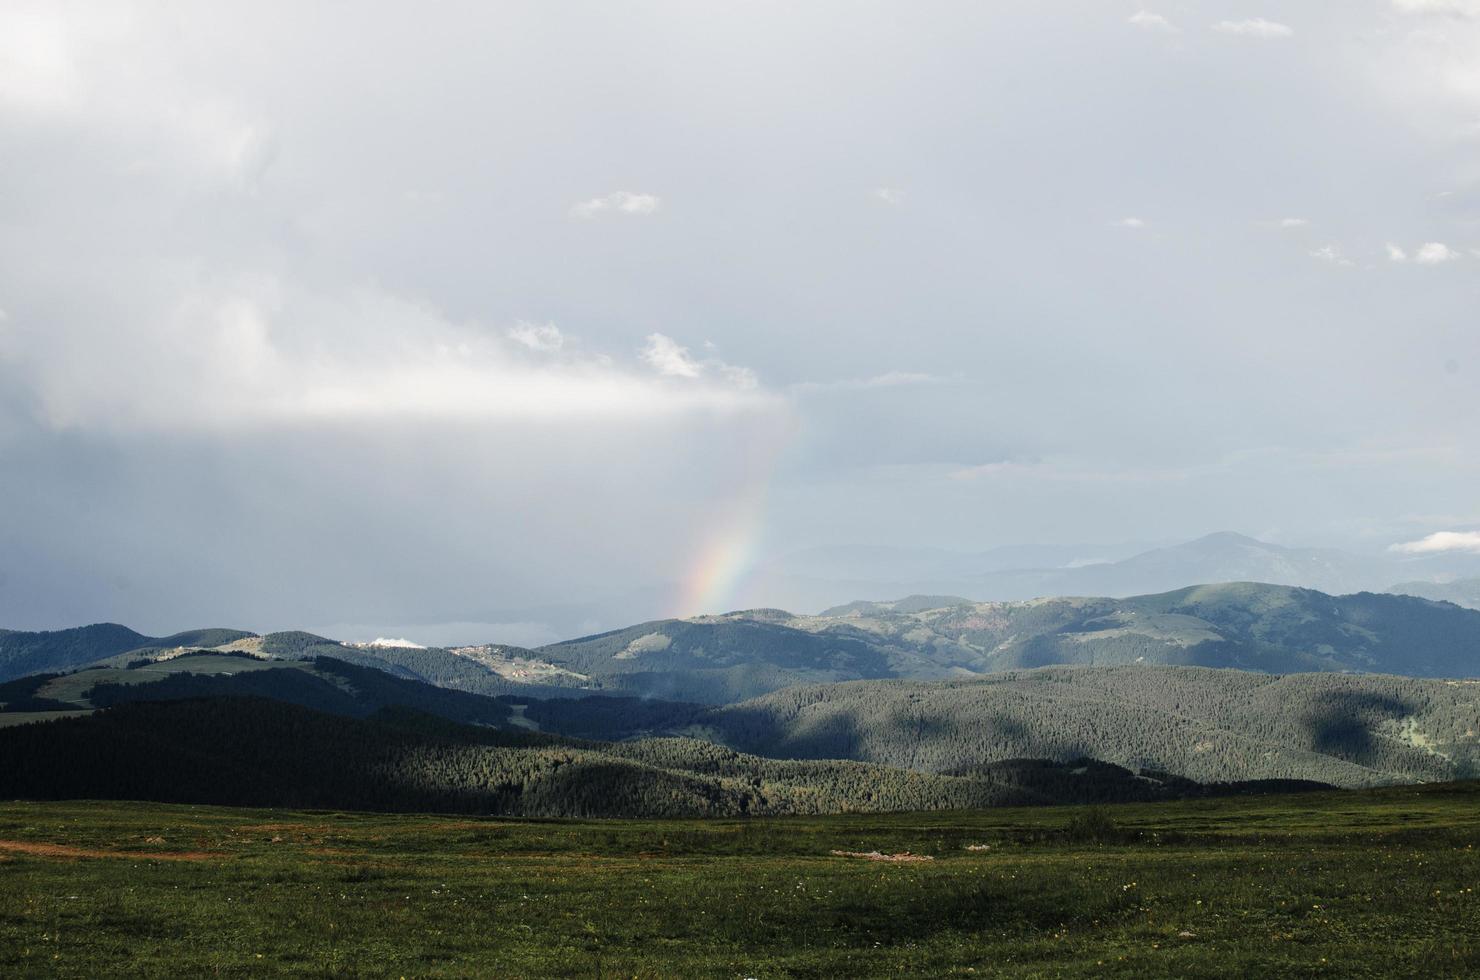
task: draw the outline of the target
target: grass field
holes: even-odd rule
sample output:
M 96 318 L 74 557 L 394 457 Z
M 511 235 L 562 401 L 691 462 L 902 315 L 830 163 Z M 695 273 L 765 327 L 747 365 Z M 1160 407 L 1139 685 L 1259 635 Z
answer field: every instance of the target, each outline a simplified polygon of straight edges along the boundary
M 1213 800 L 1087 810 L 1071 808 L 741 821 L 531 821 L 83 802 L 0 804 L 0 975 L 317 975 L 542 977 L 1127 976 L 1458 976 L 1480 972 L 1480 786 L 1466 784 L 1305 796 Z M 928 854 L 934 860 L 886 862 L 832 855 L 836 851 Z

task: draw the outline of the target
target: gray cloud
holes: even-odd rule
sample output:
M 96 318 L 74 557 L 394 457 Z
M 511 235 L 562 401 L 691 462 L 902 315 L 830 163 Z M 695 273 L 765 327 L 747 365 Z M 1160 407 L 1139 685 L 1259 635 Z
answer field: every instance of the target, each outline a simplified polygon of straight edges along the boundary
M 1093 5 L 927 3 L 886 19 L 841 3 L 704 9 L 676 3 L 581 6 L 577 17 L 536 4 L 356 7 L 353 15 L 292 5 L 7 4 L 0 19 L 0 552 L 0 624 L 37 627 L 113 617 L 138 626 L 352 624 L 362 637 L 452 635 L 438 624 L 507 624 L 521 635 L 666 612 L 721 544 L 755 559 L 812 545 L 891 543 L 979 550 L 1003 544 L 1160 540 L 1226 527 L 1282 527 L 1311 541 L 1379 548 L 1423 533 L 1402 515 L 1466 513 L 1476 474 L 1475 212 L 1479 26 L 1463 3 L 1372 2 L 1329 13 L 1306 9 L 1291 33 L 1254 18 L 1228 20 L 1215 4 L 1144 12 Z

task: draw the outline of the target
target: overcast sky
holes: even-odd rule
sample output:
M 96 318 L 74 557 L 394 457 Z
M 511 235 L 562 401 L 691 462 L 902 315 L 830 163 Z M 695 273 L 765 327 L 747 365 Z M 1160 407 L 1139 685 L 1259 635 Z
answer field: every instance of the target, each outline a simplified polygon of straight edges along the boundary
M 638 593 L 629 618 L 787 597 L 746 593 L 750 571 L 795 549 L 851 543 L 942 547 L 1164 541 L 1230 528 L 1280 542 L 1380 550 L 1442 531 L 1475 548 L 1480 505 L 1480 0 L 864 3 L 72 4 L 7 1 L 0 16 L 0 625 L 33 629 L 112 619 L 152 632 L 201 625 L 424 630 L 441 638 L 531 642 L 550 630 L 538 608 Z

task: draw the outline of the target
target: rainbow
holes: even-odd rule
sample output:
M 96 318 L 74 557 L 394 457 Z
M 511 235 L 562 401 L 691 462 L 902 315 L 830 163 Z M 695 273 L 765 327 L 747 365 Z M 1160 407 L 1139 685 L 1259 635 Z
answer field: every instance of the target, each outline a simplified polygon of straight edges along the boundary
M 754 565 L 765 527 L 766 491 L 764 487 L 760 492 L 750 494 L 738 504 L 722 528 L 707 541 L 683 581 L 681 590 L 675 601 L 674 614 L 681 617 L 728 611 Z
M 715 529 L 704 542 L 684 577 L 672 604 L 673 616 L 681 617 L 730 611 L 754 567 L 764 536 L 771 483 L 790 438 L 761 440 L 751 448 L 746 480 L 713 522 Z

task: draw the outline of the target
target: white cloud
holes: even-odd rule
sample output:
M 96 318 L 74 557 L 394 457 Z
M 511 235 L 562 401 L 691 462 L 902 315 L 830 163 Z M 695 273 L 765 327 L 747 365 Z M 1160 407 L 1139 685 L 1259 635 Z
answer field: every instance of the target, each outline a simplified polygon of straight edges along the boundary
M 1393 7 L 1402 13 L 1419 14 L 1435 14 L 1466 17 L 1480 17 L 1480 0 L 1393 0 Z
M 894 188 L 881 186 L 876 188 L 872 192 L 872 196 L 877 200 L 885 204 L 892 206 L 896 206 L 902 203 L 903 197 L 902 192 Z
M 1292 217 L 1287 217 L 1280 220 L 1279 225 L 1283 228 L 1297 228 L 1309 226 L 1309 222 L 1306 218 Z
M 590 219 L 605 214 L 617 214 L 638 216 L 652 214 L 661 207 L 661 199 L 655 194 L 618 191 L 601 197 L 592 198 L 572 206 L 570 212 L 573 217 L 581 219 Z
M 1262 18 L 1253 18 L 1235 21 L 1225 20 L 1213 24 L 1213 30 L 1222 33 L 1266 39 L 1285 38 L 1294 34 L 1293 29 L 1287 25 Z
M 1140 229 L 1145 227 L 1145 222 L 1142 218 L 1132 216 L 1121 219 L 1116 222 L 1116 226 L 1133 229 Z
M 697 380 L 703 378 L 716 377 L 729 389 L 750 392 L 759 388 L 758 378 L 749 368 L 728 364 L 717 358 L 707 358 L 701 361 L 693 356 L 689 349 L 663 333 L 654 333 L 647 336 L 645 346 L 640 353 L 641 358 L 663 377 Z M 713 349 L 713 344 L 705 344 L 706 348 Z
M 1350 266 L 1354 263 L 1343 255 L 1335 245 L 1326 245 L 1309 252 L 1312 257 L 1331 264 L 1342 266 Z
M 1140 10 L 1128 18 L 1128 23 L 1145 30 L 1166 33 L 1179 33 L 1179 29 L 1164 16 L 1145 10 Z
M 667 377 L 698 378 L 703 372 L 703 366 L 693 358 L 687 348 L 680 345 L 670 337 L 660 333 L 652 333 L 646 339 L 646 345 L 640 356 L 660 374 Z
M 1435 265 L 1444 263 L 1461 257 L 1461 253 L 1442 243 L 1436 242 L 1429 242 L 1422 245 L 1415 254 L 1415 261 L 1420 264 L 1427 265 Z
M 1390 242 L 1385 245 L 1388 257 L 1391 261 L 1400 263 L 1407 261 L 1408 256 L 1405 250 L 1401 246 Z
M 1457 551 L 1464 552 L 1480 553 L 1480 531 L 1445 531 L 1434 533 L 1416 541 L 1394 544 L 1389 549 L 1393 551 L 1408 554 L 1421 555 L 1434 554 Z
M 116 308 L 112 332 L 87 344 L 74 344 L 38 324 L 7 330 L 7 355 L 27 369 L 27 395 L 38 421 L 50 428 L 90 431 L 215 431 L 289 427 L 363 420 L 440 421 L 502 419 L 590 422 L 674 418 L 698 411 L 768 412 L 781 406 L 778 396 L 762 390 L 750 374 L 715 361 L 709 377 L 676 344 L 661 363 L 664 373 L 693 377 L 695 383 L 674 387 L 605 356 L 572 354 L 564 333 L 552 325 L 522 325 L 495 337 L 477 323 L 454 323 L 431 307 L 370 287 L 337 292 L 309 291 L 275 279 L 261 277 L 187 291 L 173 309 Z M 532 343 L 546 356 L 534 365 L 517 353 Z M 156 352 L 145 361 L 131 353 L 143 348 Z M 114 370 L 123 361 L 137 366 L 128 374 Z
M 508 336 L 516 342 L 532 350 L 543 352 L 558 352 L 564 345 L 566 339 L 560 329 L 553 323 L 537 324 L 522 322 L 508 330 Z

